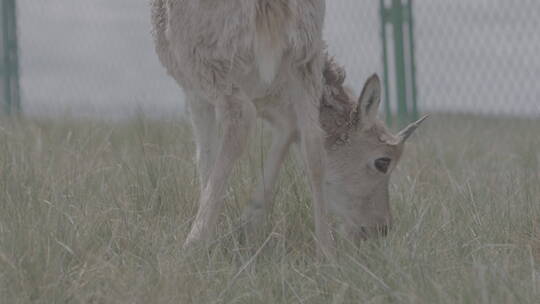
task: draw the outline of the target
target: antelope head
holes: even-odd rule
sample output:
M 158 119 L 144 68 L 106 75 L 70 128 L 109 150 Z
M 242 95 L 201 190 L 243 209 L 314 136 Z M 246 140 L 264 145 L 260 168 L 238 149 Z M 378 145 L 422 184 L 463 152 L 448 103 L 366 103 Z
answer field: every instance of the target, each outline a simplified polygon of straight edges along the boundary
M 327 135 L 325 146 L 327 154 L 327 162 L 325 186 L 330 209 L 342 220 L 341 230 L 348 239 L 355 240 L 363 240 L 371 236 L 386 234 L 392 223 L 389 198 L 389 185 L 390 177 L 402 155 L 406 141 L 426 118 L 426 116 L 408 126 L 396 135 L 389 131 L 384 122 L 377 117 L 381 99 L 381 87 L 379 77 L 375 74 L 367 80 L 358 99 L 354 98 L 349 90 L 343 87 L 344 71 L 331 63 L 325 70 L 326 87 L 321 106 L 320 120 Z

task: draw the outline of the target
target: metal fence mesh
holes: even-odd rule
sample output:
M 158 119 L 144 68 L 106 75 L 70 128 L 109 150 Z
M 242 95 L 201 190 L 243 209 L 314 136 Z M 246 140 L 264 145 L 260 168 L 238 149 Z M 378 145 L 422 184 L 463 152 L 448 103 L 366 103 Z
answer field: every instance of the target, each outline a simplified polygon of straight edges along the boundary
M 426 108 L 431 107 L 442 110 L 453 110 L 453 104 L 461 111 L 470 111 L 494 114 L 540 115 L 540 15 L 540 1 L 531 0 L 525 1 L 493 0 L 486 1 L 455 0 L 451 1 L 421 1 L 416 9 L 418 23 L 417 32 L 419 45 L 417 57 L 421 60 L 418 65 L 422 92 L 422 102 Z
M 159 63 L 154 51 L 151 37 L 149 0 L 50 0 L 44 1 L 18 0 L 21 64 L 22 76 L 21 81 L 24 112 L 31 115 L 41 115 L 45 113 L 53 115 L 69 112 L 78 115 L 90 116 L 103 115 L 116 117 L 128 115 L 142 108 L 145 112 L 158 114 L 179 112 L 182 110 L 181 93 L 172 79 L 168 77 Z
M 105 111 L 142 105 L 167 112 L 181 104 L 181 95 L 173 81 L 168 78 L 156 59 L 151 41 L 148 0 L 94 0 L 53 0 L 45 1 L 19 0 L 19 29 L 21 36 L 23 108 L 30 110 L 54 105 L 58 108 L 70 107 L 74 112 L 91 106 Z M 420 111 L 444 111 L 540 117 L 540 0 L 415 0 L 414 4 L 418 99 Z M 340 0 L 327 2 L 327 20 L 325 33 L 331 53 L 348 68 L 348 83 L 358 92 L 364 80 L 374 72 L 382 74 L 379 1 Z
M 540 117 L 540 1 L 533 0 L 521 1 L 499 0 L 415 0 L 414 11 L 418 100 L 421 111 L 449 111 L 453 112 Z M 329 16 L 327 26 L 327 36 L 333 53 L 346 63 L 355 87 L 369 73 L 382 70 L 380 40 L 379 1 L 360 1 L 348 0 L 327 2 L 329 7 Z M 395 101 L 394 89 L 391 89 L 391 99 Z

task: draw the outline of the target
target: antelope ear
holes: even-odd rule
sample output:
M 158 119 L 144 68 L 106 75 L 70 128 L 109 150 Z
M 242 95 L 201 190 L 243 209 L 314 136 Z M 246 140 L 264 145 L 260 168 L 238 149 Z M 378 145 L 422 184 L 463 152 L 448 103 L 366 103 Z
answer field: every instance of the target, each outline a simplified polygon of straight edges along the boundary
M 374 123 L 378 112 L 381 100 L 381 89 L 380 80 L 377 74 L 374 74 L 367 80 L 365 84 L 361 94 L 359 98 L 357 108 L 353 112 L 353 116 L 352 118 L 355 125 L 359 126 L 364 129 L 371 127 Z

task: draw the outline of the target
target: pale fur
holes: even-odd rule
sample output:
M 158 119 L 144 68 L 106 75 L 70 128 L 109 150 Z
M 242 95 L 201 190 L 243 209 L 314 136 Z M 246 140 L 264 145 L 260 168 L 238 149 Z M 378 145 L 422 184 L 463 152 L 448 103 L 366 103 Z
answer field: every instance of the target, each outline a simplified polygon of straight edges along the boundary
M 367 93 L 356 104 L 351 92 L 343 87 L 344 71 L 331 60 L 325 57 L 322 36 L 325 8 L 325 0 L 229 0 L 225 1 L 205 0 L 152 0 L 152 17 L 156 50 L 161 61 L 169 73 L 184 89 L 196 140 L 201 192 L 199 209 L 191 230 L 184 245 L 189 246 L 196 242 L 210 240 L 222 206 L 228 177 L 242 152 L 257 115 L 269 122 L 272 129 L 272 142 L 260 181 L 244 214 L 244 218 L 249 224 L 260 223 L 260 219 L 271 206 L 273 191 L 280 167 L 292 142 L 299 142 L 312 194 L 315 219 L 315 233 L 321 253 L 332 256 L 334 250 L 327 213 L 328 203 L 342 216 L 345 229 L 349 234 L 364 231 L 366 227 L 388 224 L 390 220 L 387 191 L 389 174 L 366 174 L 366 166 L 377 154 L 392 157 L 392 169 L 401 154 L 402 143 L 387 131 L 383 124 L 374 118 L 379 103 L 362 108 L 362 101 L 380 97 L 379 83 L 367 82 Z M 356 166 L 361 175 L 349 169 Z
M 260 78 L 268 84 L 271 84 L 276 74 L 287 46 L 288 34 L 293 29 L 292 22 L 292 10 L 289 6 L 288 1 L 276 0 L 259 1 L 259 5 L 256 8 L 256 35 L 254 45 L 255 61 L 258 66 Z
M 322 91 L 323 40 L 322 33 L 325 11 L 325 0 L 307 0 L 300 2 L 292 0 L 152 0 L 152 18 L 157 52 L 162 63 L 185 91 L 194 129 L 201 186 L 200 207 L 184 246 L 189 246 L 196 242 L 210 239 L 222 205 L 227 180 L 235 163 L 243 150 L 255 117 L 255 107 L 261 116 L 272 117 L 281 127 L 288 126 L 282 131 L 290 137 L 283 142 L 292 142 L 293 130 L 298 130 L 313 197 L 317 239 L 321 252 L 332 255 L 333 249 L 323 186 L 325 157 L 323 133 L 318 124 L 318 108 L 317 103 Z

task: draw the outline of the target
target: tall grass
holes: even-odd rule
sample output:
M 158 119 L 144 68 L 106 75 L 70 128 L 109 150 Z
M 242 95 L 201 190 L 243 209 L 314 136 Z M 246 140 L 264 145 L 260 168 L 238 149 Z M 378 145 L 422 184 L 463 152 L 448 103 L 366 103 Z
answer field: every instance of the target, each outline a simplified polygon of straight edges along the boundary
M 290 159 L 281 174 L 274 208 L 265 234 L 250 249 L 243 246 L 237 229 L 239 216 L 252 188 L 265 151 L 261 146 L 261 138 L 256 138 L 236 170 L 227 195 L 227 207 L 220 220 L 218 241 L 208 250 L 182 251 L 181 246 L 197 208 L 198 186 L 193 157 L 194 147 L 189 126 L 180 120 L 154 121 L 140 117 L 121 122 L 83 121 L 67 118 L 57 120 L 29 119 L 0 121 L 0 303 L 497 303 L 538 303 L 540 294 L 540 122 L 456 116 L 434 116 L 412 140 L 392 181 L 391 192 L 395 226 L 386 239 L 367 241 L 357 246 L 340 239 L 338 262 L 318 262 L 314 253 L 313 228 L 310 200 L 301 169 Z

